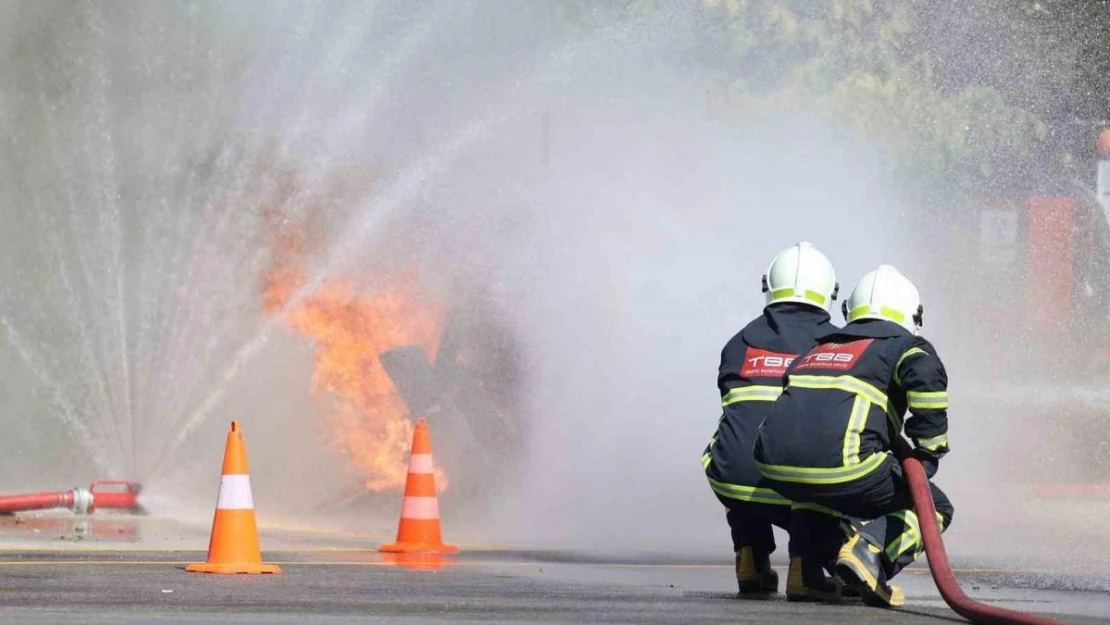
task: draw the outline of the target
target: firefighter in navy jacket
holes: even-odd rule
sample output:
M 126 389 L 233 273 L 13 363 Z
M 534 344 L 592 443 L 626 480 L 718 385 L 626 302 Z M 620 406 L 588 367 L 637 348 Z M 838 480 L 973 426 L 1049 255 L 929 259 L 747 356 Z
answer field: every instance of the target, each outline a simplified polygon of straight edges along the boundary
M 826 507 L 848 516 L 873 520 L 852 531 L 837 555 L 836 571 L 843 581 L 860 592 L 868 603 L 894 607 L 904 604 L 902 591 L 886 582 L 920 555 L 923 549 L 917 516 L 899 463 L 891 456 L 892 441 L 904 431 L 914 445 L 914 455 L 924 462 L 929 478 L 936 472 L 940 460 L 948 451 L 947 374 L 933 345 L 919 335 L 923 312 L 916 287 L 892 266 L 883 265 L 863 277 L 844 304 L 845 328 L 823 338 L 816 347 L 794 361 L 787 371 L 786 386 L 760 430 L 754 454 L 760 471 L 777 492 L 795 501 Z M 936 485 L 931 486 L 940 526 L 945 530 L 951 522 L 954 507 Z
M 775 549 L 772 524 L 790 531 L 791 502 L 766 486 L 754 459 L 753 450 L 759 426 L 782 391 L 783 376 L 793 359 L 815 347 L 820 337 L 838 330 L 830 321 L 829 310 L 838 290 L 831 262 L 811 244 L 802 241 L 776 255 L 762 281 L 767 303 L 762 315 L 748 324 L 723 347 L 717 381 L 724 410 L 717 429 L 701 460 L 712 489 L 727 509 L 726 518 L 731 529 L 739 588 L 742 594 L 777 593 L 778 576 L 770 567 L 769 556 Z M 824 576 L 821 560 L 813 561 L 809 587 L 802 583 L 801 542 L 791 534 L 790 546 L 791 566 L 787 586 L 788 599 L 838 599 L 836 585 Z

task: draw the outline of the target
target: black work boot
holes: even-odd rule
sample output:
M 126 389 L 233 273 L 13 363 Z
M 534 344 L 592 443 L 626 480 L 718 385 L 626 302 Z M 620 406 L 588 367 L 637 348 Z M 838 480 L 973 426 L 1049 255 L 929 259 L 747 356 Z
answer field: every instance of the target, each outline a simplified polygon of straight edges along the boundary
M 837 580 L 825 576 L 823 568 L 821 564 L 809 558 L 794 556 L 790 560 L 786 589 L 786 597 L 788 601 L 819 602 L 835 603 L 841 600 L 841 588 Z
M 832 559 L 826 563 L 825 567 L 828 574 L 836 577 L 841 589 L 841 595 L 844 599 L 857 600 L 863 597 L 857 588 L 844 582 L 837 574 L 836 569 L 836 556 L 834 555 Z M 857 533 L 860 526 L 859 523 L 850 518 L 844 517 L 841 521 L 839 526 L 844 535 L 845 542 Z
M 859 599 L 864 598 L 855 587 L 844 583 L 844 579 L 840 578 L 836 571 L 836 560 L 825 565 L 825 570 L 830 575 L 835 577 L 837 582 L 840 586 L 840 597 L 848 599 Z
M 864 535 L 857 531 L 839 551 L 836 566 L 837 574 L 845 583 L 859 591 L 865 604 L 878 607 L 900 607 L 904 605 L 904 593 L 896 586 L 888 585 L 882 559 L 883 549 L 873 543 Z
M 736 572 L 740 595 L 764 595 L 777 592 L 778 584 L 778 573 L 771 568 L 769 554 L 764 553 L 758 554 L 750 547 L 743 547 L 736 555 Z

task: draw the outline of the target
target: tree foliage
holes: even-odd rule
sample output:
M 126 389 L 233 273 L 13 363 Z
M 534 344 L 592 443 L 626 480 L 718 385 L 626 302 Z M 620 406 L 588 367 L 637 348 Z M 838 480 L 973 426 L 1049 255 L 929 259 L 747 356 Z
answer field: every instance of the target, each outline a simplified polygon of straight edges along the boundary
M 965 3 L 923 3 L 918 12 L 913 44 L 926 52 L 936 68 L 937 85 L 945 94 L 974 86 L 995 90 L 1004 101 L 1035 116 L 1044 125 L 1044 136 L 1032 143 L 1023 175 L 1044 187 L 1046 179 L 1066 179 L 1070 173 L 1089 180 L 1093 146 L 1099 130 L 1110 122 L 1110 4 L 1102 0 L 977 0 Z
M 991 176 L 1000 166 L 1019 157 L 1046 132 L 1043 124 L 1029 111 L 1007 103 L 997 89 L 972 83 L 947 92 L 939 87 L 935 62 L 926 47 L 913 45 L 921 4 L 888 0 L 705 0 L 704 7 L 728 23 L 733 60 L 731 87 L 739 106 L 814 106 L 834 114 L 861 137 L 889 147 L 892 164 L 913 174 L 918 180 L 925 171 L 957 184 L 977 184 Z
M 565 23 L 582 25 L 590 15 L 613 18 L 688 9 L 700 11 L 701 62 L 718 73 L 731 110 L 743 115 L 759 110 L 809 110 L 832 114 L 860 137 L 888 147 L 891 165 L 928 185 L 940 179 L 952 187 L 1009 186 L 1032 179 L 1031 172 L 1060 172 L 1065 163 L 1081 161 L 1110 108 L 1110 7 L 1102 0 L 978 0 L 956 3 L 945 0 L 691 0 L 685 3 L 660 0 L 566 0 L 557 4 Z

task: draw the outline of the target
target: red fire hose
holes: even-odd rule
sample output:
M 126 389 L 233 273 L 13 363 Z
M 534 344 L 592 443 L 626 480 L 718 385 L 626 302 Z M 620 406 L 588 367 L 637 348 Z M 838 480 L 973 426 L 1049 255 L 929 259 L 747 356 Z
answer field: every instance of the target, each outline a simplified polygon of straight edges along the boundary
M 141 488 L 139 484 L 117 480 L 98 480 L 93 482 L 88 489 L 76 488 L 61 492 L 24 494 L 18 495 L 0 496 L 0 514 L 9 514 L 17 512 L 58 508 L 67 508 L 78 514 L 86 514 L 98 509 L 118 509 L 136 511 L 141 510 L 136 498 Z
M 909 444 L 899 436 L 895 443 L 895 453 L 901 460 L 914 503 L 932 576 L 945 602 L 956 612 L 973 623 L 984 625 L 1067 625 L 1060 621 L 1002 608 L 975 601 L 966 595 L 961 588 L 948 560 L 941 533 L 935 515 L 935 510 L 928 478 L 920 461 L 912 457 Z

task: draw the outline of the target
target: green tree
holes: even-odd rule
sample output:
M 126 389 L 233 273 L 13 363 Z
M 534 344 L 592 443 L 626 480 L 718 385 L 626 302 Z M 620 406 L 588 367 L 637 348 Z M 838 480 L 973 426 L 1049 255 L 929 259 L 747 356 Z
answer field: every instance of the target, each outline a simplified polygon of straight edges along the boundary
M 888 147 L 892 165 L 927 186 L 940 177 L 950 188 L 985 188 L 1040 184 L 1087 165 L 1096 131 L 1110 118 L 1110 5 L 1103 0 L 876 0 L 565 0 L 551 5 L 558 22 L 568 28 L 585 28 L 616 19 L 633 19 L 675 11 L 698 11 L 697 57 L 703 68 L 716 72 L 730 109 L 738 114 L 791 109 L 828 112 L 862 137 Z
M 728 77 L 732 99 L 743 109 L 772 107 L 776 109 L 814 107 L 831 113 L 862 137 L 888 147 L 893 166 L 921 180 L 943 177 L 951 185 L 984 185 L 999 167 L 1020 159 L 1045 132 L 1044 124 L 1026 109 L 1008 103 L 997 89 L 974 82 L 942 90 L 930 48 L 913 44 L 925 3 L 877 0 L 704 0 L 704 8 L 727 24 L 732 62 Z
M 936 68 L 936 85 L 945 94 L 975 86 L 996 90 L 1007 103 L 1025 110 L 1043 122 L 1046 133 L 1032 144 L 1022 176 L 1044 187 L 1074 175 L 1089 179 L 1093 146 L 1099 130 L 1110 122 L 1110 4 L 1102 0 L 978 0 L 964 3 L 923 3 L 915 17 L 918 24 L 912 44 L 925 53 Z

